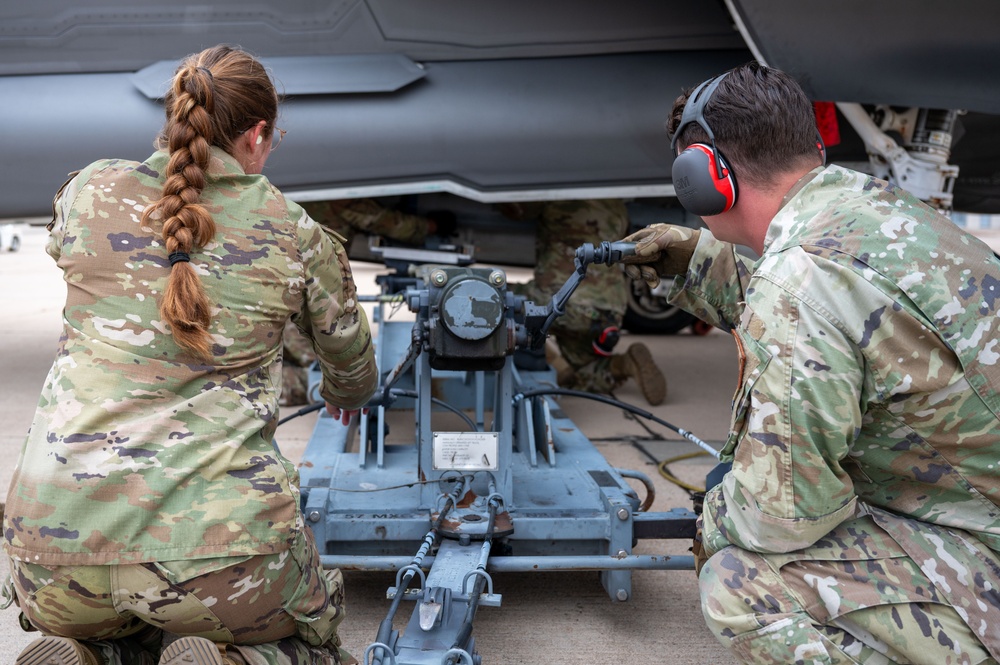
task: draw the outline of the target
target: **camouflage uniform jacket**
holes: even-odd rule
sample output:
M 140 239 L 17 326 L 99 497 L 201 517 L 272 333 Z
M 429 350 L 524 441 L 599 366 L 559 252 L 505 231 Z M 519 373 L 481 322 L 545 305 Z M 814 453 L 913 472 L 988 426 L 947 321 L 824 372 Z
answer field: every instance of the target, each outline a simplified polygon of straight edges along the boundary
M 845 519 L 869 512 L 922 567 L 948 561 L 934 574 L 962 582 L 960 570 L 995 569 L 995 561 L 984 563 L 981 543 L 1000 553 L 1000 262 L 988 247 L 904 191 L 859 173 L 832 166 L 806 174 L 788 194 L 769 228 L 763 255 L 755 264 L 704 231 L 685 275 L 676 279 L 670 297 L 674 303 L 735 334 L 741 355 L 740 379 L 724 456 L 733 460 L 733 469 L 705 501 L 704 540 L 710 554 L 730 544 L 761 553 L 791 552 L 809 546 Z
M 141 224 L 141 210 L 159 197 L 169 156 L 159 151 L 142 164 L 110 159 L 93 163 L 65 186 L 56 198 L 48 252 L 56 259 L 67 285 L 64 330 L 11 485 L 4 525 L 5 549 L 12 557 L 45 565 L 112 564 L 283 552 L 304 525 L 299 506 L 296 469 L 273 446 L 280 381 L 282 329 L 290 317 L 313 339 L 324 373 L 323 398 L 346 409 L 360 407 L 374 391 L 377 379 L 367 318 L 357 303 L 349 265 L 341 245 L 261 176 L 245 174 L 234 158 L 213 147 L 202 200 L 218 225 L 214 240 L 190 256 L 213 306 L 210 333 L 214 341 L 211 362 L 199 361 L 175 344 L 157 309 L 170 269 L 158 229 Z

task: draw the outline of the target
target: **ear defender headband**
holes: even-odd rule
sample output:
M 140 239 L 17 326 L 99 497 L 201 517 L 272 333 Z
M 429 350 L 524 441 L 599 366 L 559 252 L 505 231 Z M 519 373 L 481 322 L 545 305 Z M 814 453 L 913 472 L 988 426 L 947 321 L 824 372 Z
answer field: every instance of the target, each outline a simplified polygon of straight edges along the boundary
M 672 178 L 675 191 L 682 206 L 691 213 L 702 217 L 716 215 L 732 209 L 736 202 L 738 194 L 736 178 L 716 146 L 714 134 L 704 116 L 704 110 L 713 93 L 727 74 L 723 74 L 699 85 L 690 95 L 685 105 L 680 123 L 671 141 L 671 151 L 675 153 L 678 138 L 687 125 L 696 124 L 703 128 L 712 144 L 696 143 L 689 146 L 675 158 L 672 168 Z

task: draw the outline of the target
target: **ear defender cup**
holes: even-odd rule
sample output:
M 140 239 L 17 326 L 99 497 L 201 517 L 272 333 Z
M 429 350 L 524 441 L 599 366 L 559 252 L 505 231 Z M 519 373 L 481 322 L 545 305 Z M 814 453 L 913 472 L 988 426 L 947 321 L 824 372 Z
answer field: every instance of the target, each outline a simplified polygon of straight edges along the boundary
M 734 174 L 716 147 L 715 136 L 704 115 L 704 111 L 714 92 L 727 74 L 723 74 L 699 84 L 690 94 L 683 110 L 681 119 L 671 140 L 671 150 L 676 154 L 678 138 L 687 125 L 698 124 L 707 134 L 710 143 L 695 143 L 688 146 L 674 159 L 672 170 L 672 180 L 679 201 L 686 210 L 700 217 L 717 215 L 732 209 L 737 201 L 738 190 Z
M 675 158 L 672 168 L 672 179 L 676 194 L 683 207 L 691 213 L 701 217 L 717 215 L 730 210 L 735 204 L 739 192 L 735 176 L 721 155 L 709 145 L 702 143 L 696 143 L 689 146 Z

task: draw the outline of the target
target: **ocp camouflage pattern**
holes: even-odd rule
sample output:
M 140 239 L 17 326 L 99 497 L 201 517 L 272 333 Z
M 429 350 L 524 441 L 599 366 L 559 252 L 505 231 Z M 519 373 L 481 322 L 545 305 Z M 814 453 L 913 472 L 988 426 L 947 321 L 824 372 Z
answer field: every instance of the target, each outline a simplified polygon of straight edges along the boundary
M 886 183 L 834 165 L 808 174 L 790 191 L 768 231 L 764 254 L 756 263 L 703 231 L 686 275 L 676 278 L 670 300 L 735 335 L 743 359 L 729 438 L 723 452 L 734 468 L 705 500 L 704 543 L 710 554 L 731 544 L 748 551 L 794 558 L 846 521 L 866 514 L 891 536 L 894 550 L 880 555 L 910 557 L 995 657 L 1000 653 L 1000 559 L 1000 326 L 1000 261 L 987 246 L 905 192 Z M 848 539 L 840 558 L 866 560 L 873 556 Z
M 107 663 L 130 665 L 139 662 L 143 651 L 158 659 L 161 648 L 180 635 L 196 635 L 223 645 L 228 654 L 239 654 L 248 665 L 312 665 L 357 662 L 342 647 L 337 628 L 345 617 L 343 576 L 338 569 L 324 570 L 310 529 L 301 532 L 287 551 L 269 555 L 212 558 L 114 566 L 44 566 L 18 561 L 12 566 L 19 606 L 32 624 L 45 634 L 85 636 L 88 646 L 99 650 Z
M 525 206 L 528 216 L 537 216 L 536 245 L 536 264 L 532 285 L 528 290 L 530 297 L 540 304 L 547 304 L 573 273 L 576 249 L 585 243 L 598 244 L 602 241 L 622 237 L 629 226 L 626 205 L 619 199 L 557 201 Z M 594 265 L 590 267 L 567 304 L 565 314 L 557 318 L 551 329 L 562 355 L 576 372 L 574 388 L 607 393 L 621 383 L 610 372 L 610 359 L 596 356 L 592 346 L 596 330 L 611 326 L 620 327 L 627 305 L 627 281 L 619 266 Z
M 328 201 L 306 202 L 301 205 L 310 217 L 338 236 L 348 251 L 357 233 L 380 236 L 412 245 L 423 245 L 428 233 L 428 219 L 382 206 L 372 198 L 359 198 Z M 284 339 L 283 389 L 281 399 L 282 405 L 299 405 L 309 402 L 309 369 L 315 357 L 311 344 L 291 322 L 286 326 Z
M 702 608 L 709 628 L 744 663 L 755 665 L 820 665 L 879 665 L 923 663 L 929 665 L 996 665 L 976 635 L 990 628 L 979 624 L 974 632 L 938 586 L 942 579 L 928 576 L 870 516 L 846 520 L 809 547 L 786 554 L 760 554 L 728 545 L 710 559 L 701 572 Z
M 213 306 L 211 319 L 212 359 L 205 363 L 175 345 L 157 307 L 170 269 L 158 230 L 140 222 L 143 208 L 159 198 L 168 156 L 159 151 L 142 163 L 106 159 L 91 165 L 65 186 L 57 197 L 48 250 L 63 271 L 67 287 L 63 333 L 9 491 L 4 528 L 5 550 L 15 558 L 48 565 L 105 564 L 281 552 L 304 526 L 299 507 L 296 469 L 273 447 L 280 379 L 282 330 L 289 317 L 313 340 L 323 368 L 322 398 L 344 408 L 360 408 L 373 392 L 378 379 L 367 320 L 357 301 L 347 257 L 340 243 L 259 175 L 246 175 L 233 157 L 213 147 L 202 200 L 218 226 L 214 241 L 190 256 Z
M 413 245 L 422 245 L 428 233 L 428 219 L 383 206 L 371 198 L 360 198 L 329 201 L 307 202 L 302 204 L 309 216 L 324 226 L 332 230 L 345 239 L 344 246 L 349 248 L 356 234 L 360 233 L 385 237 Z

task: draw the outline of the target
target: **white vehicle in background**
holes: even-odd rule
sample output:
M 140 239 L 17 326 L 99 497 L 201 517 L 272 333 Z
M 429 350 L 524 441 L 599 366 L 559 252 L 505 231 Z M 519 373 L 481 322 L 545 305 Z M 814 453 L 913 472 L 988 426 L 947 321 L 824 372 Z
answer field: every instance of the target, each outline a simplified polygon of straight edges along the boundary
M 9 251 L 13 252 L 19 250 L 22 242 L 22 236 L 27 226 L 25 223 L 18 222 L 14 223 L 0 223 L 0 251 Z

